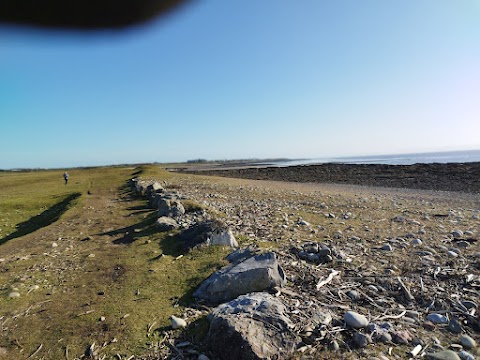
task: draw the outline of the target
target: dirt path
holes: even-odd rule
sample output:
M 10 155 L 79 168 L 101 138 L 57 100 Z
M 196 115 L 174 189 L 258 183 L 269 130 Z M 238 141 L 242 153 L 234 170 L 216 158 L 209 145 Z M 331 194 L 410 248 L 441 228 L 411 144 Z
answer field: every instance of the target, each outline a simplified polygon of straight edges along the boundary
M 109 342 L 122 337 L 121 309 L 108 310 L 113 299 L 108 299 L 107 292 L 119 284 L 126 273 L 126 258 L 133 256 L 124 245 L 118 245 L 119 240 L 130 238 L 133 242 L 133 226 L 143 221 L 144 214 L 149 214 L 150 210 L 144 209 L 143 202 L 132 198 L 127 191 L 118 191 L 117 186 L 122 184 L 115 184 L 111 188 L 99 189 L 91 195 L 84 194 L 79 205 L 67 211 L 60 220 L 46 227 L 2 245 L 1 251 L 1 267 L 4 273 L 16 274 L 14 278 L 8 277 L 2 287 L 8 291 L 17 290 L 22 296 L 9 303 L 10 311 L 2 312 L 2 349 L 8 349 L 8 358 L 24 357 L 37 346 L 43 345 L 40 355 L 50 359 L 64 358 L 67 351 L 79 357 L 85 350 L 85 339 L 91 337 L 93 341 Z M 112 316 L 116 311 L 118 318 L 115 326 L 98 320 L 104 313 Z M 119 333 L 113 334 L 109 329 L 110 327 Z

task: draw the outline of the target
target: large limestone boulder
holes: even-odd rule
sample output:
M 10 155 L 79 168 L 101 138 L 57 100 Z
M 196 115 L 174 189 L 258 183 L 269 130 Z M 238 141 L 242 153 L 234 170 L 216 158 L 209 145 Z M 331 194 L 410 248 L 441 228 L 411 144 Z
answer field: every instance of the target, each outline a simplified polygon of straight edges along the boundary
M 146 189 L 146 194 L 149 195 L 156 193 L 159 193 L 164 191 L 164 190 L 163 186 L 157 181 L 155 180 L 149 184 Z
M 209 316 L 210 328 L 207 337 L 207 342 L 213 354 L 220 359 L 230 360 L 279 359 L 290 358 L 300 340 L 291 330 L 292 324 L 286 313 L 286 309 L 279 299 L 274 297 L 267 293 L 262 292 L 245 295 L 239 297 L 214 309 Z
M 161 216 L 165 216 L 169 217 L 176 218 L 180 217 L 185 214 L 185 210 L 183 206 L 180 201 L 176 200 L 172 200 L 164 198 L 162 198 L 157 201 L 158 210 L 158 214 L 161 218 Z
M 260 292 L 283 286 L 286 282 L 286 277 L 282 269 L 277 260 L 275 253 L 269 252 L 249 258 L 242 262 L 229 265 L 216 272 L 204 281 L 194 293 L 193 296 L 198 299 L 210 304 L 217 304 L 231 300 L 241 295 L 253 292 Z
M 135 192 L 140 195 L 143 195 L 145 193 L 146 187 L 147 186 L 145 182 L 137 179 L 134 186 Z
M 168 217 L 161 217 L 156 220 L 155 225 L 160 231 L 166 231 L 178 229 L 179 225 L 175 219 Z
M 238 248 L 238 244 L 231 230 L 224 224 L 220 221 L 216 220 L 209 220 L 203 222 L 197 223 L 188 228 L 179 235 L 180 239 L 183 240 L 185 249 L 191 249 L 200 246 L 206 246 L 213 245 L 226 246 L 234 248 Z

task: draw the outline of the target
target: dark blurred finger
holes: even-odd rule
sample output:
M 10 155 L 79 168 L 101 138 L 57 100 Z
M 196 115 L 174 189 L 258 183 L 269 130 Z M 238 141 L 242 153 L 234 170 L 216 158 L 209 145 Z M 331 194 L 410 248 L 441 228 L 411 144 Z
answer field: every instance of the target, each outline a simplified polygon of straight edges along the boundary
M 145 22 L 168 14 L 173 10 L 186 3 L 190 0 L 75 0 L 71 1 L 65 0 L 0 0 L 0 23 L 27 25 L 38 27 L 89 30 L 112 28 L 121 28 Z

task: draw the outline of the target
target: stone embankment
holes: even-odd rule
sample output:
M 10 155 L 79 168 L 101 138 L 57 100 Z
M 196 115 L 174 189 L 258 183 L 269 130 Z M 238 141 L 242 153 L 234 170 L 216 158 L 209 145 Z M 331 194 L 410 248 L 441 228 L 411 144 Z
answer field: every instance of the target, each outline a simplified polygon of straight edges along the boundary
M 203 184 L 196 183 L 195 189 L 180 186 L 185 195 L 168 193 L 165 189 L 146 190 L 150 185 L 137 180 L 131 182 L 138 193 L 144 193 L 159 210 L 159 215 L 174 220 L 183 231 L 185 243 L 200 246 L 213 244 L 212 235 L 218 233 L 231 240 L 217 244 L 238 247 L 232 240 L 233 232 L 250 239 L 250 246 L 234 250 L 227 258 L 230 264 L 216 272 L 201 284 L 194 294 L 197 301 L 186 313 L 198 311 L 208 312 L 210 327 L 204 343 L 196 344 L 181 338 L 172 341 L 171 346 L 176 355 L 186 359 L 241 359 L 332 358 L 407 359 L 412 358 L 473 360 L 479 356 L 478 343 L 480 336 L 480 288 L 479 209 L 451 209 L 447 211 L 430 201 L 398 197 L 367 196 L 350 198 L 316 193 L 308 197 L 296 191 L 273 197 L 270 191 L 223 187 L 224 195 L 212 185 L 205 185 L 205 195 L 199 195 Z M 219 224 L 204 210 L 193 215 L 181 211 L 181 200 L 191 196 L 202 197 L 204 204 L 227 214 L 223 222 Z M 265 241 L 273 245 L 275 250 L 263 251 L 255 245 Z M 189 326 L 177 319 L 172 319 L 173 328 Z M 420 203 L 425 207 L 413 209 L 411 205 Z M 310 214 L 307 220 L 299 216 Z M 258 199 L 251 199 L 254 192 Z

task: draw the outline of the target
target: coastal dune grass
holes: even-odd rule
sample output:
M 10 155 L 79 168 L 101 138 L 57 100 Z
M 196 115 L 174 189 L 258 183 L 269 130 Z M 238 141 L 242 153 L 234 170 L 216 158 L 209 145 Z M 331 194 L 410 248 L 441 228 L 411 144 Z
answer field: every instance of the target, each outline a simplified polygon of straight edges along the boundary
M 136 356 L 149 353 L 162 338 L 162 331 L 169 328 L 171 315 L 181 316 L 192 300 L 191 296 L 195 288 L 214 271 L 225 264 L 224 258 L 228 250 L 216 247 L 184 253 L 174 233 L 159 233 L 154 229 L 155 211 L 147 207 L 147 201 L 132 194 L 127 185 L 134 173 L 174 184 L 176 177 L 154 166 L 141 168 L 129 167 L 111 167 L 84 169 L 69 169 L 70 179 L 68 185 L 64 185 L 61 170 L 0 173 L 0 225 L 2 229 L 0 251 L 0 358 L 26 358 L 40 349 L 33 358 L 59 359 L 81 357 L 93 343 L 96 354 L 111 358 L 118 354 L 123 357 Z M 203 319 L 191 319 L 193 332 L 203 332 L 207 329 Z M 188 206 L 195 210 L 203 208 L 193 202 Z M 19 298 L 9 297 L 13 293 L 19 293 Z

